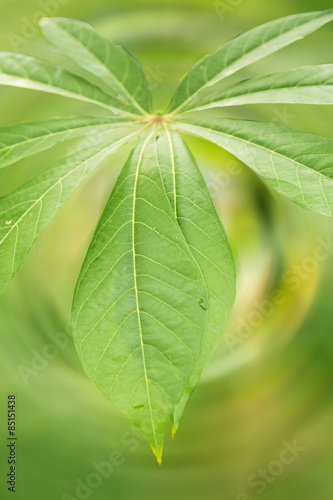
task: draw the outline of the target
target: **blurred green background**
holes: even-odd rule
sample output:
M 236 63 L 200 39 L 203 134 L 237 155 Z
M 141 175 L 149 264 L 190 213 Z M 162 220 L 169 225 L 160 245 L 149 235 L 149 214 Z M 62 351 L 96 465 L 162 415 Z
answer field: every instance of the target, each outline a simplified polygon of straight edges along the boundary
M 91 499 L 96 500 L 194 500 L 198 499 L 221 500 L 329 500 L 333 498 L 333 391 L 332 282 L 333 274 L 332 223 L 323 217 L 314 217 L 271 192 L 243 165 L 213 145 L 189 137 L 189 143 L 199 163 L 226 228 L 234 252 L 238 274 L 238 294 L 234 313 L 213 359 L 189 402 L 174 442 L 167 433 L 162 468 L 158 468 L 151 451 L 138 432 L 86 377 L 78 361 L 68 326 L 73 289 L 88 243 L 128 149 L 105 162 L 86 182 L 39 240 L 25 265 L 0 299 L 1 385 L 0 419 L 0 498 L 10 498 L 13 493 L 7 491 L 7 394 L 17 394 L 17 500 Z M 163 109 L 182 74 L 201 57 L 215 50 L 223 41 L 261 23 L 295 13 L 332 7 L 331 2 L 308 0 L 277 0 L 273 3 L 262 0 L 183 1 L 123 0 L 0 0 L 0 49 L 40 56 L 74 69 L 69 62 L 50 51 L 35 25 L 40 17 L 57 15 L 87 21 L 103 35 L 124 46 L 144 63 L 155 98 L 156 109 Z M 0 88 L 0 125 L 58 116 L 96 113 L 94 108 L 67 99 L 26 90 Z M 329 25 L 304 39 L 237 74 L 238 79 L 309 64 L 332 62 L 333 25 Z M 332 137 L 333 108 L 303 106 L 265 105 L 230 109 L 229 115 L 268 121 Z M 0 197 L 6 194 L 65 152 L 60 147 L 0 171 Z M 326 257 L 319 262 L 314 256 L 319 247 Z

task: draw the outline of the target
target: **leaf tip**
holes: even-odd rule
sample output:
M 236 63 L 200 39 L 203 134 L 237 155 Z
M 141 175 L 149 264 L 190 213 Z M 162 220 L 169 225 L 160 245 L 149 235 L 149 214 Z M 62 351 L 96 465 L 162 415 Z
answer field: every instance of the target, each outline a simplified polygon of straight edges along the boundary
M 178 429 L 178 424 L 176 424 L 174 423 L 172 427 L 171 436 L 173 440 L 174 438 L 174 437 Z
M 158 452 L 155 448 L 152 448 L 152 450 L 156 458 L 158 465 L 161 466 L 162 462 L 162 450 L 161 448 Z

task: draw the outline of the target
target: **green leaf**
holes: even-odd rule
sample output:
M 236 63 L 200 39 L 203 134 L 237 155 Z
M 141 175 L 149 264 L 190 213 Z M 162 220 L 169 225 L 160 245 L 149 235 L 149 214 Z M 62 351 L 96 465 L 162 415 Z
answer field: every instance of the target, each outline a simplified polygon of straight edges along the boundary
M 130 139 L 133 134 L 127 131 L 122 131 L 116 134 L 113 144 L 108 138 L 107 144 L 101 143 L 78 152 L 59 161 L 30 180 L 12 194 L 0 200 L 0 293 L 4 290 L 11 279 L 24 263 L 32 246 L 44 228 L 48 225 L 71 195 L 95 167 L 100 162 L 109 154 Z
M 140 428 L 153 450 L 160 464 L 161 460 L 164 432 L 201 352 L 207 317 L 207 291 L 202 274 L 189 249 L 175 217 L 165 191 L 157 163 L 155 140 L 151 135 L 142 139 L 130 156 L 119 177 L 104 212 L 86 258 L 78 281 L 73 304 L 73 333 L 79 356 L 87 373 L 104 395 L 113 401 Z
M 317 104 L 333 104 L 333 64 L 327 64 L 314 66 L 304 67 L 288 71 L 251 79 L 241 82 L 197 102 L 192 108 L 198 110 L 203 110 L 215 107 L 233 106 L 245 104 L 264 103 L 294 103 Z
M 50 148 L 60 142 L 83 136 L 96 137 L 112 129 L 129 128 L 136 123 L 129 119 L 88 117 L 72 117 L 70 118 L 55 118 L 48 120 L 33 122 L 22 123 L 6 127 L 0 128 L 0 168 L 10 165 L 19 160 Z
M 308 35 L 333 19 L 333 9 L 315 12 L 303 13 L 276 20 L 250 30 L 232 39 L 219 48 L 214 54 L 207 56 L 197 63 L 185 76 L 180 83 L 173 97 L 167 110 L 168 113 L 188 110 L 195 104 L 199 91 L 216 83 L 226 77 L 276 51 Z
M 235 295 L 235 270 L 231 250 L 225 233 L 212 201 L 204 180 L 193 156 L 179 135 L 167 130 L 165 134 L 161 135 L 157 143 L 157 153 L 161 172 L 166 191 L 180 227 L 189 247 L 203 274 L 208 293 L 208 302 L 207 309 L 208 315 L 207 326 L 202 350 L 184 391 L 176 406 L 173 416 L 173 435 L 177 429 L 181 415 L 187 402 L 205 367 L 212 356 L 231 311 Z
M 117 114 L 121 111 L 124 114 L 128 114 L 128 107 L 122 100 L 113 97 L 84 79 L 61 68 L 39 59 L 29 56 L 7 52 L 0 52 L 0 85 L 5 85 L 37 90 L 64 96 L 95 104 L 110 110 Z
M 272 124 L 241 120 L 231 119 L 216 120 L 216 119 L 203 120 L 199 119 L 195 120 L 191 119 L 178 124 L 180 129 L 197 135 L 217 144 L 233 154 L 257 173 L 278 192 L 290 199 L 301 207 L 315 211 L 328 216 L 333 216 L 333 140 L 315 135 Z
M 42 18 L 40 23 L 43 34 L 53 47 L 68 57 L 84 69 L 97 77 L 120 95 L 130 112 L 144 114 L 151 111 L 152 101 L 151 94 L 147 80 L 140 63 L 121 47 L 114 44 L 102 37 L 88 24 L 75 20 L 60 18 Z

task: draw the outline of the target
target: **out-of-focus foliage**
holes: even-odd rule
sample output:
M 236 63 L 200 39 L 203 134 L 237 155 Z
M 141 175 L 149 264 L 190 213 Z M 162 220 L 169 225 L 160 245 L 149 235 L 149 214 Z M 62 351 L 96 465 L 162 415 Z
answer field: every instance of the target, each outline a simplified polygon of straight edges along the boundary
M 213 145 L 192 138 L 191 145 L 218 209 L 223 216 L 237 261 L 239 290 L 235 311 L 215 355 L 184 414 L 182 425 L 174 441 L 166 440 L 166 457 L 162 468 L 158 469 L 147 446 L 139 435 L 83 374 L 68 329 L 72 293 L 88 243 L 127 152 L 118 153 L 112 165 L 106 162 L 58 215 L 0 301 L 1 357 L 1 437 L 4 444 L 7 394 L 16 392 L 18 402 L 18 486 L 16 498 L 20 500 L 59 499 L 65 492 L 74 497 L 78 478 L 86 484 L 98 464 L 109 459 L 113 450 L 119 450 L 124 460 L 98 487 L 92 487 L 90 498 L 101 500 L 116 498 L 127 500 L 144 498 L 183 499 L 237 500 L 242 492 L 256 499 L 256 488 L 247 484 L 249 478 L 279 459 L 285 441 L 291 444 L 294 440 L 305 449 L 270 482 L 266 481 L 261 499 L 325 500 L 332 497 L 331 463 L 333 458 L 332 417 L 332 316 L 331 305 L 333 268 L 331 242 L 332 226 L 324 217 L 313 218 L 290 203 L 277 198 L 243 165 Z M 5 0 L 1 4 L 0 29 L 0 49 L 44 56 L 49 50 L 36 28 L 35 18 L 56 15 L 81 19 L 91 24 L 103 35 L 126 47 L 143 62 L 158 107 L 163 109 L 180 76 L 193 64 L 227 39 L 263 22 L 298 12 L 332 7 L 330 2 L 296 1 L 210 2 L 200 0 L 158 3 L 153 1 L 87 1 L 50 2 Z M 31 91 L 3 88 L 0 93 L 1 125 L 73 114 L 90 115 L 90 104 L 64 102 L 61 97 L 40 95 Z M 243 71 L 243 78 L 315 63 L 332 63 L 332 27 L 328 26 L 314 35 Z M 263 120 L 332 138 L 332 109 L 271 104 L 237 111 L 242 118 Z M 54 160 L 49 153 L 41 151 L 35 160 L 24 159 L 13 168 L 2 169 L 0 173 L 0 196 L 8 193 Z M 1 474 L 7 473 L 7 453 L 3 444 L 0 454 Z M 53 62 L 61 62 L 69 71 L 73 65 L 55 53 Z M 1 484 L 1 498 L 11 497 Z

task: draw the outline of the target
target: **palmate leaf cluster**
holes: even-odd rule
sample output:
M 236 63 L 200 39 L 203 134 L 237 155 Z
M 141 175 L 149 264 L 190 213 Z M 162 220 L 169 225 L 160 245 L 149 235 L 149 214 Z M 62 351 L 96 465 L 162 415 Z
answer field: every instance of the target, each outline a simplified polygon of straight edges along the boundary
M 214 92 L 212 86 L 250 64 L 313 32 L 333 19 L 333 9 L 287 17 L 253 29 L 225 43 L 217 51 L 198 62 L 183 78 L 163 115 L 154 112 L 148 83 L 141 64 L 124 49 L 103 38 L 84 22 L 60 18 L 42 19 L 41 30 L 50 45 L 86 72 L 87 78 L 33 57 L 12 53 L 0 52 L 0 84 L 48 92 L 94 104 L 106 110 L 105 117 L 73 117 L 18 124 L 0 129 L 0 168 L 8 167 L 19 160 L 51 148 L 59 142 L 77 138 L 90 138 L 80 148 L 57 161 L 0 201 L 0 292 L 4 289 L 23 264 L 33 244 L 72 194 L 102 161 L 123 145 L 133 141 L 133 149 L 113 189 L 90 245 L 78 279 L 73 302 L 73 334 L 78 354 L 86 372 L 105 396 L 114 402 L 142 431 L 160 463 L 165 429 L 170 419 L 175 433 L 185 406 L 215 348 L 232 308 L 235 295 L 235 274 L 234 263 L 227 237 L 195 160 L 182 137 L 183 133 L 194 134 L 217 144 L 237 157 L 273 188 L 302 207 L 329 216 L 333 215 L 333 140 L 272 124 L 229 118 L 212 119 L 205 113 L 206 109 L 257 103 L 288 103 L 333 104 L 333 64 L 303 67 L 291 71 L 250 79 Z

